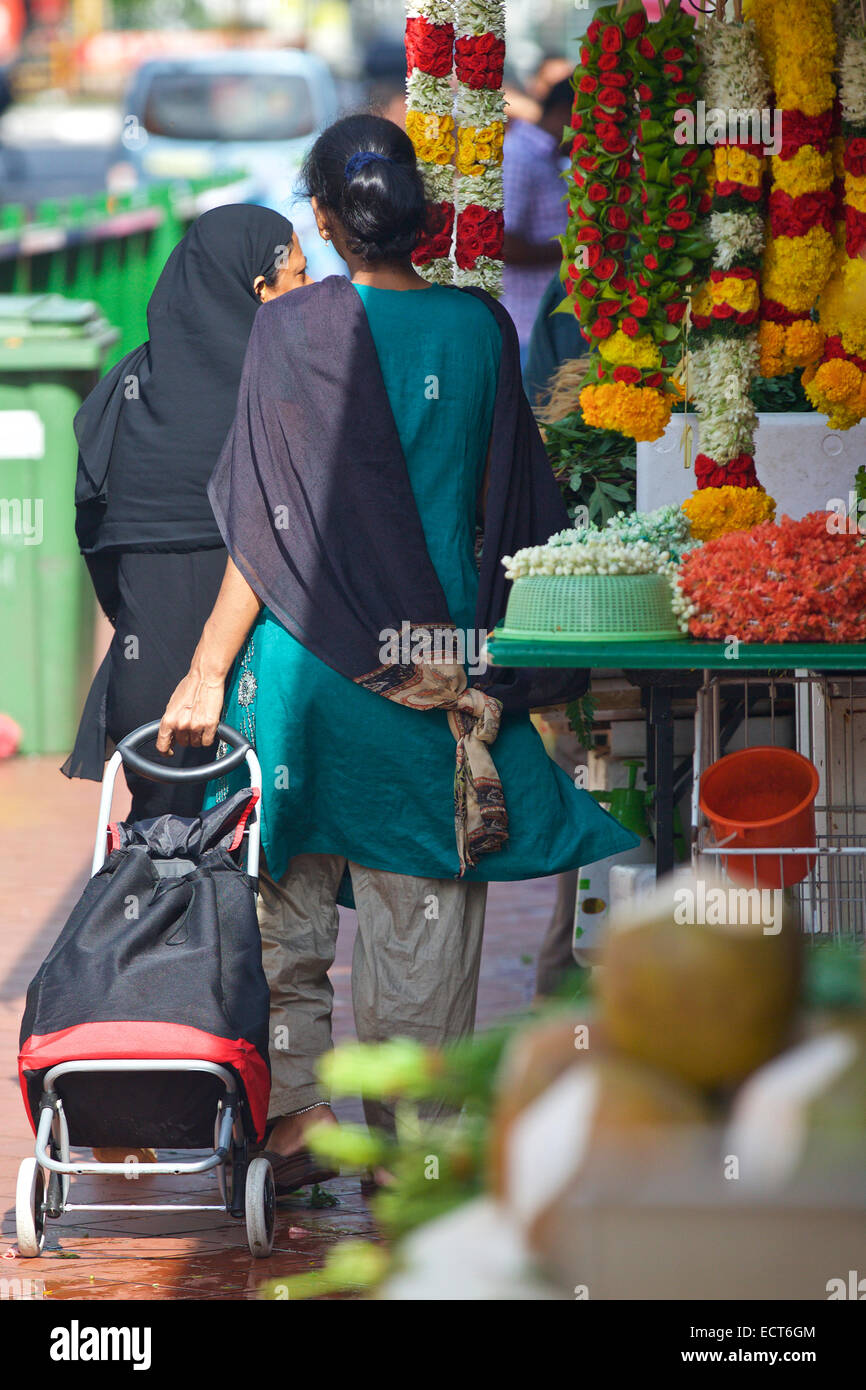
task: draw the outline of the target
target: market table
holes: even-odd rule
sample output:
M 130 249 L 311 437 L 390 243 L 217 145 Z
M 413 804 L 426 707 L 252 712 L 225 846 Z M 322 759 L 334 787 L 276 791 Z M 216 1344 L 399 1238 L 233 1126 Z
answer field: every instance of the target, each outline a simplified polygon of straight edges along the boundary
M 656 875 L 662 876 L 674 867 L 674 765 L 672 691 L 680 682 L 676 676 L 685 671 L 755 670 L 775 675 L 786 671 L 803 670 L 845 672 L 866 670 L 866 644 L 791 643 L 787 644 L 756 644 L 696 641 L 690 639 L 663 641 L 596 641 L 569 637 L 541 639 L 501 635 L 498 629 L 487 637 L 486 656 L 493 665 L 624 670 L 632 683 L 645 688 L 645 705 L 649 735 L 647 780 L 654 784 L 656 856 Z M 652 673 L 647 682 L 638 678 L 642 672 Z M 668 673 L 671 679 L 659 678 L 659 673 Z

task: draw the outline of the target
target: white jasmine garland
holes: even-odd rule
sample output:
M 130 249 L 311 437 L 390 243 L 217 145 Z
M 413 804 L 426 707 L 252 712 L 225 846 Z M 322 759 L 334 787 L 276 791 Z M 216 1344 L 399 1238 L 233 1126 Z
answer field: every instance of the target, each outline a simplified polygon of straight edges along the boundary
M 756 329 L 743 337 L 732 337 L 714 328 L 704 344 L 690 354 L 689 377 L 692 396 L 700 424 L 700 451 L 722 466 L 742 454 L 754 455 L 758 416 L 750 395 L 750 384 L 758 370 L 760 354 Z M 711 22 L 700 34 L 698 40 L 704 64 L 701 92 L 707 107 L 737 113 L 739 131 L 744 129 L 739 120 L 749 118 L 745 130 L 761 129 L 761 114 L 771 108 L 772 91 L 753 21 L 730 23 Z M 766 231 L 762 209 L 713 212 L 706 221 L 707 233 L 714 246 L 713 268 L 725 272 L 761 257 Z
M 408 76 L 406 84 L 408 107 L 438 115 L 452 115 L 453 95 L 449 77 L 438 77 L 414 67 Z
M 716 268 L 726 270 L 739 263 L 744 255 L 760 256 L 764 243 L 764 220 L 759 213 L 737 211 L 712 212 L 707 223 L 708 234 L 715 247 L 713 260 Z
M 465 126 L 485 127 L 496 121 L 503 121 L 503 88 L 492 91 L 486 88 L 473 89 L 462 83 L 458 85 L 456 107 L 458 125 Z
M 669 554 L 645 541 L 626 543 L 613 536 L 609 537 L 600 534 L 590 536 L 574 545 L 550 544 L 522 549 L 513 557 L 505 557 L 502 562 L 506 569 L 506 577 L 512 579 L 554 575 L 636 575 L 657 573 L 671 562 Z
M 839 78 L 838 91 L 843 122 L 855 128 L 866 124 L 866 32 L 860 7 L 859 0 L 836 0 L 834 22 L 837 39 L 838 67 Z
M 498 298 L 502 294 L 503 282 L 502 278 L 503 264 L 501 260 L 480 255 L 477 260 L 474 268 L 470 270 L 457 267 L 454 272 L 454 283 L 461 287 L 467 287 L 476 286 L 483 289 L 493 296 Z
M 843 41 L 839 63 L 841 111 L 843 120 L 853 126 L 866 126 L 866 41 L 861 28 L 859 32 L 847 34 Z
M 479 36 L 489 32 L 501 39 L 505 39 L 505 9 L 504 0 L 459 0 L 455 7 L 455 36 Z
M 683 553 L 691 544 L 691 533 L 688 519 L 681 507 L 674 503 L 647 513 L 619 511 L 601 527 L 594 523 L 565 530 L 551 537 L 547 543 L 548 547 L 569 546 L 585 543 L 589 538 L 605 537 L 631 544 L 642 541 L 671 552 Z
M 480 174 L 468 176 L 458 182 L 456 204 L 458 211 L 473 203 L 477 203 L 494 210 L 502 210 L 504 201 L 501 171 L 497 168 L 485 168 Z
M 771 90 L 768 76 L 758 44 L 754 23 L 747 21 L 741 23 L 711 23 L 696 36 L 704 64 L 702 87 L 707 107 L 730 111 L 745 112 L 760 111 L 770 106 Z
M 753 454 L 755 432 L 758 424 L 757 412 L 750 395 L 750 383 L 757 371 L 760 354 L 756 334 L 743 338 L 717 337 L 705 346 L 692 351 L 690 363 L 690 380 L 695 407 L 700 423 L 700 441 L 703 452 L 722 465 L 743 453 Z
M 414 267 L 423 278 L 432 283 L 450 285 L 454 284 L 454 266 L 451 260 L 446 258 L 439 258 Z
M 408 18 L 422 18 L 433 24 L 443 24 L 454 21 L 454 5 L 453 0 L 407 0 L 406 13 Z
M 421 174 L 427 200 L 435 203 L 454 201 L 454 189 L 455 171 L 453 165 L 439 165 L 420 163 L 418 167 Z

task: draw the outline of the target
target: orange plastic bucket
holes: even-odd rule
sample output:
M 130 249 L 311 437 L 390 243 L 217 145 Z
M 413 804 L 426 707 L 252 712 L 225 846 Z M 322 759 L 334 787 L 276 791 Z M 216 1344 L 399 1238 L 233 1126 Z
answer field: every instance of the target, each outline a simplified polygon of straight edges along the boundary
M 733 849 L 787 847 L 809 847 L 816 844 L 814 804 L 819 785 L 819 772 L 809 760 L 794 750 L 772 747 L 755 747 L 729 754 L 710 766 L 701 777 L 699 803 L 719 842 Z M 802 881 L 813 866 L 817 856 L 789 854 L 785 855 L 723 856 L 724 867 L 732 880 L 754 887 L 776 889 Z

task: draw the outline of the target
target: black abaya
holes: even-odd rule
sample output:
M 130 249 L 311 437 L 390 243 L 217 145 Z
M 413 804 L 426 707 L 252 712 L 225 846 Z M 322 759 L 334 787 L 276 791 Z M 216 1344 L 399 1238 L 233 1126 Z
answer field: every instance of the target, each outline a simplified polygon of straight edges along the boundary
M 259 305 L 252 286 L 258 274 L 267 276 L 292 245 L 292 224 L 272 210 L 239 204 L 215 209 L 199 218 L 170 256 L 148 305 L 149 340 L 124 358 L 96 387 L 76 415 L 75 428 L 80 450 L 76 497 L 76 531 L 101 605 L 115 627 L 115 636 L 88 695 L 73 751 L 62 769 L 67 776 L 100 779 L 110 746 L 138 726 L 159 716 L 188 667 L 206 620 L 214 606 L 227 556 L 207 498 L 206 485 L 233 417 L 246 344 Z M 133 796 L 132 819 L 142 819 L 167 812 L 194 816 L 200 807 L 205 784 L 163 784 L 126 774 Z M 177 749 L 169 766 L 202 764 L 213 759 L 213 750 Z M 141 751 L 161 762 L 152 744 Z

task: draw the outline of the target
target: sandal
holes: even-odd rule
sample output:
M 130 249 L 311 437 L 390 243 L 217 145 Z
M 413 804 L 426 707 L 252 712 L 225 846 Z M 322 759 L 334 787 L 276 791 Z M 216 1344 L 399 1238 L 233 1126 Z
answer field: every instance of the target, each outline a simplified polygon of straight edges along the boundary
M 306 1149 L 301 1149 L 290 1155 L 283 1155 L 268 1149 L 262 1149 L 259 1156 L 269 1160 L 273 1171 L 276 1196 L 287 1196 L 306 1186 L 329 1181 L 339 1177 L 339 1171 L 325 1167 L 322 1160 Z

